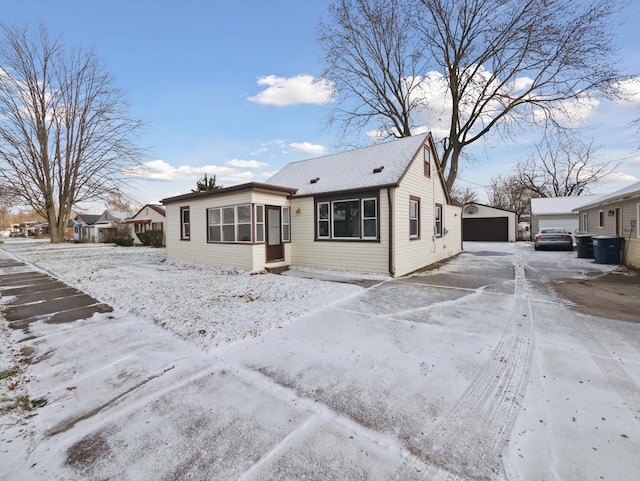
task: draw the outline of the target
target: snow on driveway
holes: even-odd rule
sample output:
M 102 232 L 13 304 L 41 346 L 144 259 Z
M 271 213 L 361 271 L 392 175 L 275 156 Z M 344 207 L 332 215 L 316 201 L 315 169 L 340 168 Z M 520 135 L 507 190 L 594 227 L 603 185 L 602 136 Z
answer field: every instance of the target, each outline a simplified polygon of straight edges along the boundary
M 264 274 L 219 271 L 165 263 L 159 250 L 102 246 L 36 247 L 15 243 L 4 248 L 116 308 L 114 312 L 66 325 L 31 324 L 33 339 L 24 341 L 42 360 L 27 367 L 30 395 L 49 401 L 29 417 L 10 414 L 16 426 L 1 425 L 0 443 L 0 479 L 221 479 L 533 480 L 637 479 L 640 468 L 640 325 L 577 314 L 549 288 L 549 279 L 586 277 L 613 270 L 566 252 L 534 252 L 529 244 L 465 243 L 465 253 L 433 270 L 398 279 L 386 279 L 367 289 L 347 284 Z

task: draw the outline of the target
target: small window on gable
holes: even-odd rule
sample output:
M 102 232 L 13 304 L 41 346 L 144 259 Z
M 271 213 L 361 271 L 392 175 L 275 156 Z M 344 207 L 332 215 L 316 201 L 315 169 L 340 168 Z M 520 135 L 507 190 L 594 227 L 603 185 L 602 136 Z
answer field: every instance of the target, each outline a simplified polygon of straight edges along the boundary
M 431 175 L 431 159 L 430 150 L 426 147 L 425 146 L 423 150 L 424 152 L 424 172 L 425 176 L 430 177 Z
M 604 210 L 599 210 L 598 213 L 598 227 L 600 228 L 604 228 Z

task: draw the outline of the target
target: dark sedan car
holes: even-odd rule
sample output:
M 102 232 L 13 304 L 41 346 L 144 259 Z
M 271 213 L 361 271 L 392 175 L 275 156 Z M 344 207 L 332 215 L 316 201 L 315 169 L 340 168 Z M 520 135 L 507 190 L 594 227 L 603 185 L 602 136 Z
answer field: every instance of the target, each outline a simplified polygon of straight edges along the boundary
M 564 228 L 541 228 L 534 238 L 534 247 L 536 251 L 544 248 L 553 249 L 573 250 L 573 238 Z

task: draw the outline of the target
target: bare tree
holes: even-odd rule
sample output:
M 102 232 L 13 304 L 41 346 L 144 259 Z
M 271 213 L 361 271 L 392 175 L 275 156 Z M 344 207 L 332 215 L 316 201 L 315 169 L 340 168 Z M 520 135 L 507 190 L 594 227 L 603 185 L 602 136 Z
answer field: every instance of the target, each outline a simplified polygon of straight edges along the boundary
M 418 93 L 426 67 L 423 56 L 416 48 L 418 42 L 411 24 L 413 20 L 407 15 L 402 2 L 387 0 L 338 0 L 329 6 L 330 23 L 319 22 L 318 40 L 324 52 L 325 69 L 322 76 L 331 80 L 336 88 L 338 103 L 329 118 L 329 122 L 341 124 L 343 133 L 372 126 L 378 129 L 381 137 L 407 137 L 412 135 L 412 116 L 414 111 L 424 106 L 423 100 Z
M 601 180 L 614 171 L 618 164 L 614 162 L 604 162 L 598 163 L 593 160 L 595 152 L 591 143 L 586 143 L 580 138 L 576 136 L 570 136 L 565 130 L 552 134 L 548 134 L 541 143 L 536 145 L 536 150 L 528 159 L 517 163 L 517 175 L 520 185 L 530 191 L 534 197 L 545 197 L 578 196 L 588 193 L 590 187 Z
M 490 205 L 494 207 L 514 212 L 517 214 L 518 218 L 523 214 L 530 214 L 530 202 L 534 194 L 521 183 L 520 179 L 517 175 L 513 174 L 512 175 L 498 176 L 491 179 L 488 189 L 488 200 Z
M 465 205 L 469 203 L 478 203 L 478 195 L 476 191 L 472 187 L 468 186 L 460 187 L 457 185 L 452 188 L 450 194 L 451 198 L 461 204 Z
M 64 230 L 74 205 L 82 201 L 105 200 L 113 193 L 121 192 L 125 180 L 124 169 L 137 163 L 142 152 L 135 145 L 135 136 L 142 122 L 130 117 L 121 91 L 114 87 L 114 80 L 103 68 L 94 52 L 67 48 L 59 38 L 51 38 L 44 26 L 40 26 L 37 33 L 24 29 L 2 27 L 0 43 L 0 177 L 20 200 L 48 221 L 53 244 L 64 240 Z
M 510 128 L 518 121 L 533 122 L 537 119 L 555 123 L 573 101 L 584 100 L 599 92 L 612 93 L 614 83 L 620 79 L 609 28 L 611 19 L 619 4 L 616 0 L 590 0 L 583 2 L 554 0 L 336 0 L 328 10 L 333 24 L 320 23 L 319 38 L 327 66 L 324 76 L 335 84 L 340 100 L 333 122 L 340 122 L 345 129 L 366 127 L 375 120 L 380 131 L 397 137 L 408 136 L 414 131 L 434 128 L 416 121 L 426 110 L 428 85 L 440 82 L 446 91 L 448 133 L 443 137 L 441 163 L 449 190 L 455 183 L 462 151 L 495 128 L 508 137 Z

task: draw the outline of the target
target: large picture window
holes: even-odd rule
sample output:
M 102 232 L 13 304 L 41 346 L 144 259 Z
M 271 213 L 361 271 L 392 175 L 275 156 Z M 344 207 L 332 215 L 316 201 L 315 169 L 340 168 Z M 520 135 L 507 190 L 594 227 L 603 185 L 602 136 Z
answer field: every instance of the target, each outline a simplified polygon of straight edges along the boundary
M 190 211 L 189 207 L 180 207 L 181 225 L 181 240 L 190 240 Z
M 329 239 L 378 240 L 378 221 L 377 198 L 353 198 L 355 199 L 336 200 L 317 203 L 316 217 L 317 225 L 317 239 Z
M 252 217 L 251 213 L 252 209 L 251 204 L 208 209 L 207 213 L 208 217 L 208 242 L 251 242 L 252 238 L 251 233 L 252 221 Z

